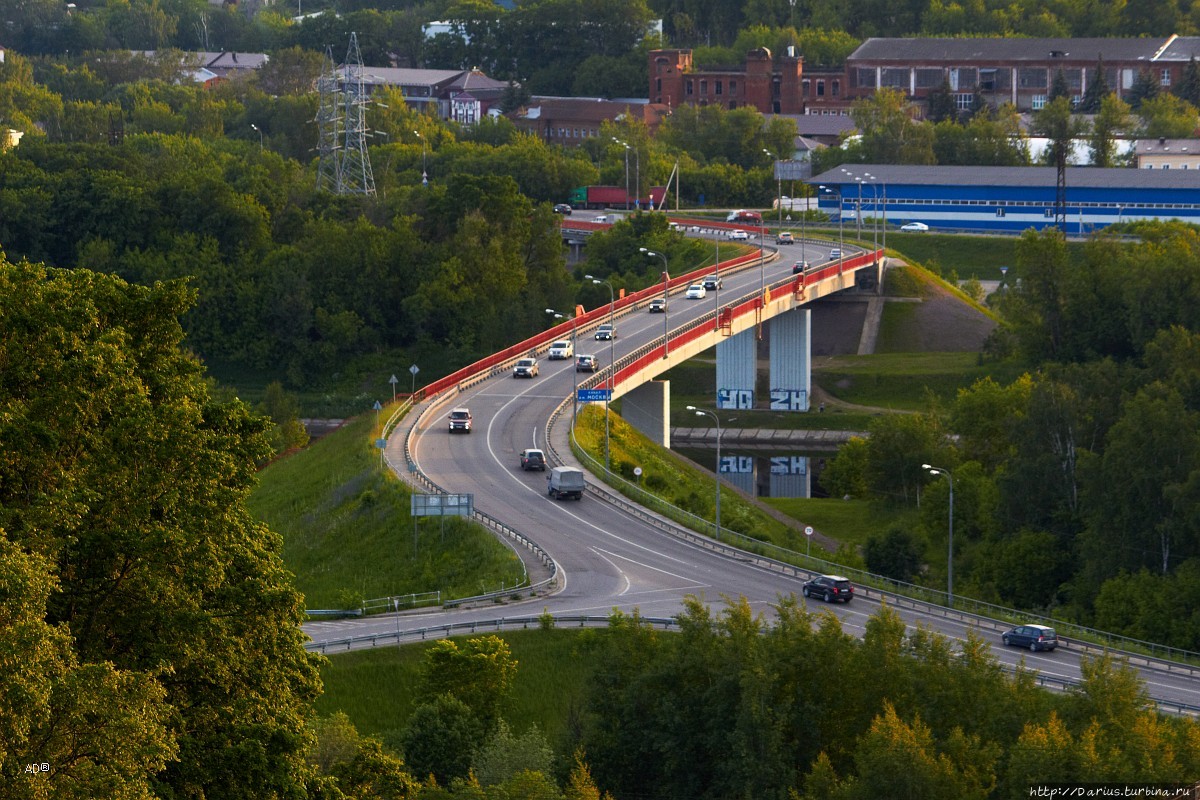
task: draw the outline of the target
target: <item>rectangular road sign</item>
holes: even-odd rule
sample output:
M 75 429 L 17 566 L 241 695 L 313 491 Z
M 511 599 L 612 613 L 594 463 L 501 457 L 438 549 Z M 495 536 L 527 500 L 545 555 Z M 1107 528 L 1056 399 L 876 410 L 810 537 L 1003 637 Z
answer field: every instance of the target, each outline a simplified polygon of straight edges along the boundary
M 586 402 L 605 401 L 610 399 L 611 389 L 577 389 L 577 399 L 581 402 Z

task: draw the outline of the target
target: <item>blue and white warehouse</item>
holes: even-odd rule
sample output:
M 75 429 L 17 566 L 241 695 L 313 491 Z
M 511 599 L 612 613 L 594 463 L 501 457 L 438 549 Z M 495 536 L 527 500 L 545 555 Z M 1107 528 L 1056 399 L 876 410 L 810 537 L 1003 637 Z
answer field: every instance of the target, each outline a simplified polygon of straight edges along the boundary
M 808 183 L 819 188 L 819 209 L 844 225 L 857 220 L 886 222 L 889 228 L 920 221 L 931 229 L 1017 232 L 1055 226 L 1056 220 L 1057 173 L 1053 167 L 977 167 L 851 164 L 841 166 L 813 177 Z M 1085 235 L 1115 223 L 1157 219 L 1200 223 L 1200 170 L 1181 170 L 1068 167 L 1065 172 L 1065 218 L 1067 235 Z

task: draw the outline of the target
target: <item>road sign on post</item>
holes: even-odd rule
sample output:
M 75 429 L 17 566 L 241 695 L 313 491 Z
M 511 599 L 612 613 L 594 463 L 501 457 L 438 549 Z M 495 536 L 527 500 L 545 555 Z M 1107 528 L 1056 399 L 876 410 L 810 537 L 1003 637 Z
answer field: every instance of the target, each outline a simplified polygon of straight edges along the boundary
M 611 400 L 611 389 L 577 389 L 577 398 L 579 402 L 602 402 Z

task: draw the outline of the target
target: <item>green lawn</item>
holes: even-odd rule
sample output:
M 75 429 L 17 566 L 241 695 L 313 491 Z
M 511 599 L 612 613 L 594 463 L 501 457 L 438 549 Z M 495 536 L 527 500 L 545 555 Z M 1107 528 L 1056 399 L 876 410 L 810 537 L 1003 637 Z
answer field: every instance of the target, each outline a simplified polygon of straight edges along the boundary
M 448 597 L 469 596 L 515 584 L 524 572 L 514 553 L 481 527 L 455 519 L 447 520 L 444 529 L 433 518 L 420 521 L 415 543 L 408 489 L 380 467 L 379 451 L 373 447 L 375 421 L 374 414 L 357 418 L 302 451 L 271 464 L 260 473 L 259 485 L 248 502 L 252 513 L 282 535 L 284 564 L 295 574 L 297 587 L 305 594 L 307 608 L 347 608 L 364 599 L 437 591 Z
M 565 735 L 569 716 L 583 698 L 590 672 L 589 643 L 603 632 L 593 629 L 559 629 L 547 631 L 532 630 L 495 634 L 507 641 L 518 665 L 511 700 L 503 716 L 516 731 L 522 732 L 535 722 L 553 745 Z M 332 655 L 321 671 L 326 690 L 316 703 L 318 714 L 329 715 L 336 711 L 345 711 L 360 732 L 394 744 L 411 711 L 420 699 L 418 694 L 424 653 L 430 642 L 400 647 L 386 646 L 377 649 Z M 539 608 L 522 612 L 533 615 L 540 613 Z

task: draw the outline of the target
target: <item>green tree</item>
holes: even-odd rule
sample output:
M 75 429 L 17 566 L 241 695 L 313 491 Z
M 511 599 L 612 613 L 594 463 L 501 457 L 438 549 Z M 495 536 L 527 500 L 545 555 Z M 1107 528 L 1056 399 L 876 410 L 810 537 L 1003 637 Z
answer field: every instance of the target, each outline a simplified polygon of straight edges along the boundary
M 1161 90 L 1161 85 L 1151 70 L 1139 70 L 1129 94 L 1129 103 L 1134 111 L 1139 111 L 1143 103 L 1158 96 Z
M 882 534 L 870 534 L 863 549 L 868 571 L 904 582 L 911 582 L 920 569 L 923 550 L 923 544 L 911 530 L 901 525 L 892 525 Z
M 1191 138 L 1200 126 L 1200 118 L 1196 107 L 1176 95 L 1164 93 L 1145 98 L 1136 106 L 1137 112 L 1143 123 L 1143 135 L 1152 138 Z
M 494 734 L 476 753 L 472 763 L 472 771 L 482 786 L 486 786 L 504 783 L 520 772 L 536 772 L 550 774 L 553 766 L 554 755 L 541 732 L 535 724 L 525 733 L 518 736 L 513 733 L 506 722 L 500 719 Z
M 958 114 L 957 104 L 948 77 L 945 77 L 941 86 L 929 93 L 927 100 L 927 109 L 926 118 L 934 124 L 944 121 L 956 121 Z
M 1173 89 L 1173 93 L 1181 99 L 1193 106 L 1200 107 L 1200 66 L 1193 55 L 1182 75 L 1179 82 Z
M 239 401 L 220 403 L 209 397 L 199 364 L 180 349 L 183 333 L 178 321 L 193 298 L 178 282 L 139 287 L 82 269 L 63 272 L 6 263 L 0 266 L 0 315 L 6 320 L 0 360 L 7 365 L 0 393 L 0 451 L 0 526 L 14 544 L 43 561 L 58 589 L 45 598 L 42 619 L 69 635 L 74 658 L 89 668 L 94 691 L 73 701 L 75 721 L 64 721 L 60 734 L 90 736 L 96 719 L 120 712 L 119 697 L 143 697 L 141 730 L 128 732 L 128 743 L 140 751 L 130 766 L 133 778 L 168 753 L 178 754 L 152 777 L 163 792 L 179 796 L 296 797 L 308 770 L 304 759 L 309 709 L 320 685 L 315 656 L 305 653 L 299 626 L 302 602 L 280 560 L 278 537 L 251 518 L 244 505 L 259 461 L 267 452 L 262 426 Z M 168 725 L 168 740 L 152 736 L 155 723 Z M 110 795 L 98 773 L 95 796 Z
M 471 637 L 461 647 L 452 639 L 439 640 L 426 651 L 422 678 L 424 693 L 432 695 L 449 695 L 463 702 L 490 733 L 500 723 L 500 713 L 510 693 L 517 666 L 506 641 L 496 636 Z
M 1036 113 L 1033 125 L 1035 132 L 1049 140 L 1045 155 L 1045 162 L 1051 166 L 1065 165 L 1068 161 L 1074 140 L 1080 136 L 1085 128 L 1085 122 L 1073 116 L 1070 101 L 1065 95 L 1049 102 L 1044 108 Z
M 1130 130 L 1132 119 L 1130 107 L 1115 94 L 1111 93 L 1102 99 L 1098 111 L 1093 119 L 1089 141 L 1090 160 L 1093 166 L 1106 168 L 1116 166 L 1116 135 Z
M 1059 98 L 1066 98 L 1069 102 L 1071 95 L 1071 90 L 1063 70 L 1060 67 L 1055 73 L 1050 89 L 1048 99 L 1053 101 Z
M 821 486 L 833 497 L 847 497 L 866 498 L 870 490 L 867 480 L 867 467 L 869 456 L 867 440 L 861 437 L 852 437 L 839 447 L 836 455 L 821 472 L 820 479 Z
M 915 499 L 918 488 L 926 479 L 922 463 L 945 463 L 939 455 L 945 452 L 940 424 L 934 417 L 918 414 L 895 414 L 876 418 L 870 425 L 870 436 L 866 442 L 867 458 L 865 477 L 872 494 L 888 503 L 906 504 Z
M 431 775 L 441 784 L 447 784 L 451 779 L 467 777 L 473 757 L 485 740 L 484 730 L 477 717 L 467 705 L 454 696 L 442 694 L 416 707 L 411 714 L 401 735 L 401 745 L 405 759 L 415 776 L 423 779 Z
M 915 122 L 909 112 L 909 102 L 903 93 L 893 89 L 882 88 L 871 98 L 856 100 L 852 106 L 851 115 L 855 123 L 862 132 L 862 147 L 865 160 L 869 163 L 900 164 L 934 164 L 932 127 L 927 124 Z
M 1102 58 L 1099 58 L 1095 67 L 1087 73 L 1087 86 L 1077 110 L 1083 114 L 1095 114 L 1099 113 L 1103 99 L 1112 93 L 1112 89 L 1108 86 L 1106 73 Z

